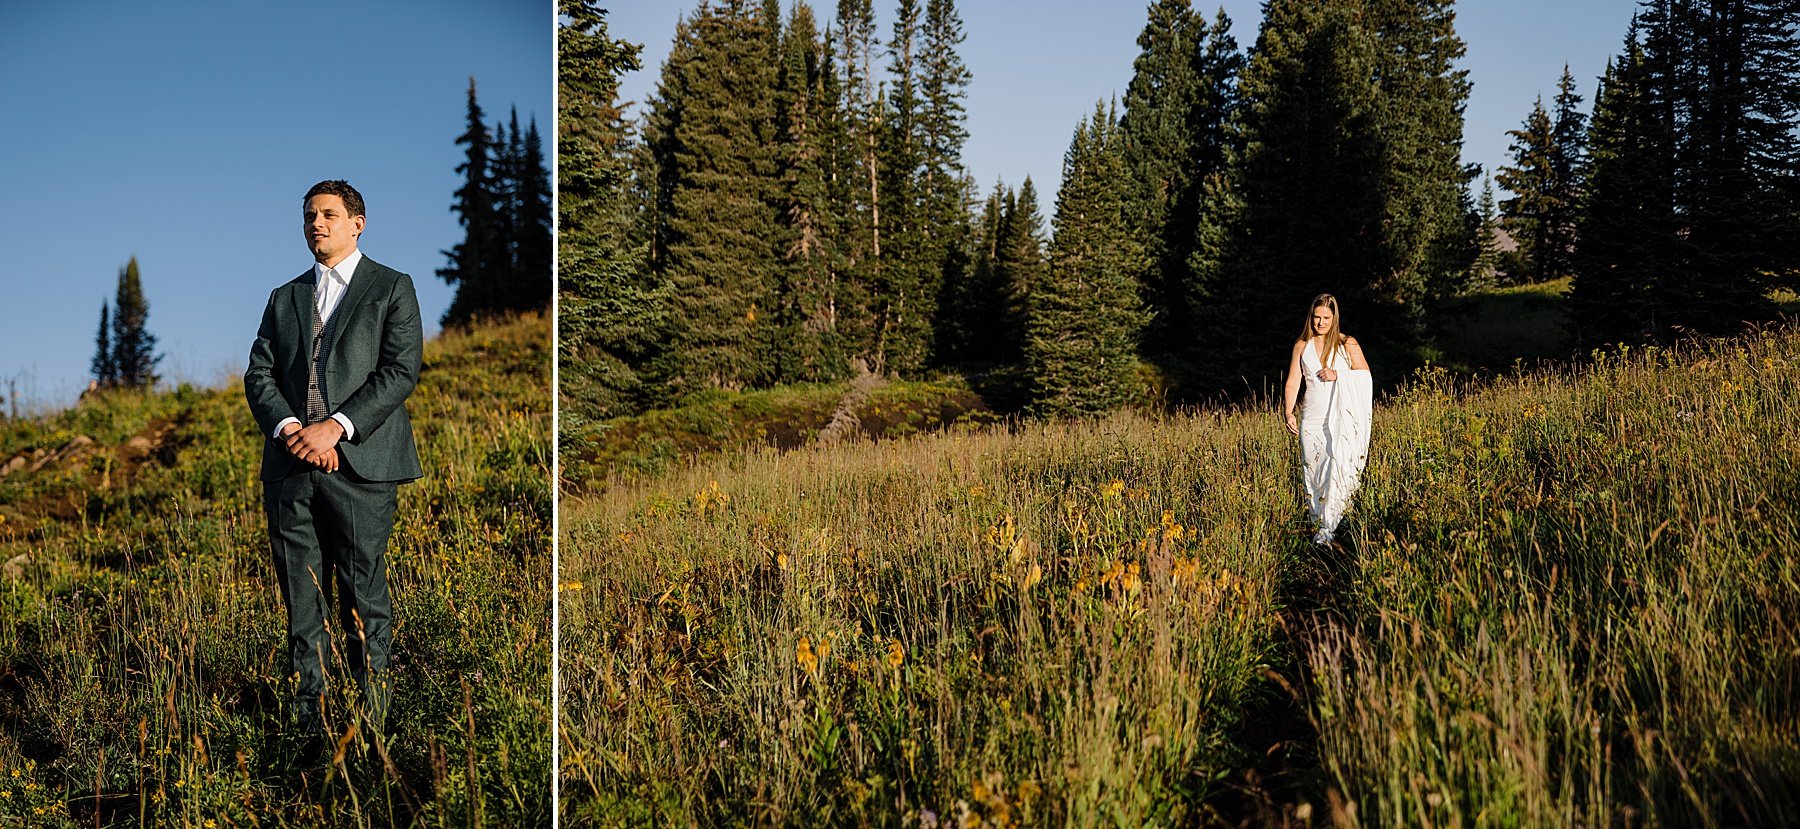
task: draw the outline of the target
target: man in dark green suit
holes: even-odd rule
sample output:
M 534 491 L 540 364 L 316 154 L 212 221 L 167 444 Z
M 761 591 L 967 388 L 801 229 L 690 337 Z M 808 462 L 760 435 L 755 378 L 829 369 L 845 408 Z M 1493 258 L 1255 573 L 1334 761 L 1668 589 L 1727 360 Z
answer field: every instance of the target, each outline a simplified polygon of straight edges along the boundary
M 325 728 L 322 705 L 328 673 L 340 654 L 361 689 L 366 730 L 382 730 L 392 690 L 388 675 L 392 622 L 385 553 L 396 505 L 397 485 L 423 475 L 404 401 L 416 385 L 421 365 L 422 333 L 418 304 L 411 278 L 364 257 L 356 245 L 366 221 L 362 196 L 346 182 L 333 180 L 314 185 L 303 200 L 304 230 L 315 267 L 272 291 L 252 348 L 244 380 L 247 400 L 265 441 L 260 472 L 274 563 L 288 617 L 288 644 L 292 670 L 298 675 L 293 718 L 303 734 L 315 739 Z M 325 621 L 336 591 L 342 651 L 333 644 Z

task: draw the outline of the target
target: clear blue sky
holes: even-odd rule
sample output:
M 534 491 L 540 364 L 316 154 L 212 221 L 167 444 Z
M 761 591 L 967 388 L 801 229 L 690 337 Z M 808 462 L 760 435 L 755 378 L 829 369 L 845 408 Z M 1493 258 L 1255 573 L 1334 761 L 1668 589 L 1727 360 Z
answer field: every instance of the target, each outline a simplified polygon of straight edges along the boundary
M 1047 222 L 1060 178 L 1061 160 L 1078 120 L 1092 112 L 1095 101 L 1124 95 L 1138 50 L 1136 39 L 1144 25 L 1150 0 L 960 0 L 966 38 L 961 53 L 973 76 L 967 101 L 969 138 L 963 161 L 986 193 L 998 178 L 1015 187 L 1029 174 L 1039 189 Z M 1548 105 L 1565 62 L 1571 67 L 1587 111 L 1608 57 L 1617 52 L 1637 3 L 1633 0 L 1465 0 L 1457 4 L 1457 27 L 1468 48 L 1461 67 L 1469 70 L 1473 87 L 1466 114 L 1464 158 L 1491 172 L 1508 159 L 1506 131 L 1520 126 L 1540 92 Z M 622 94 L 640 103 L 652 94 L 678 19 L 699 4 L 690 0 L 614 3 L 608 21 L 612 35 L 643 45 L 644 69 L 625 78 Z M 1255 0 L 1228 0 L 1222 4 L 1240 44 L 1246 49 L 1255 42 L 1263 5 Z M 878 30 L 884 41 L 891 33 L 897 0 L 875 0 Z M 811 0 L 816 13 L 826 18 L 836 13 L 834 0 Z M 1210 19 L 1221 6 L 1214 0 L 1196 0 L 1194 6 Z
M 212 385 L 241 374 L 267 295 L 312 262 L 301 235 L 300 199 L 311 183 L 345 177 L 364 194 L 369 215 L 360 248 L 372 258 L 414 276 L 430 335 L 453 293 L 434 273 L 462 233 L 450 208 L 470 75 L 490 124 L 517 106 L 522 123 L 535 114 L 548 151 L 553 140 L 553 9 L 549 0 L 459 0 L 310 4 L 186 0 L 170 3 L 9 2 L 0 7 L 0 255 L 0 308 L 0 394 L 12 378 L 29 405 L 66 406 L 85 387 L 101 303 L 113 296 L 119 269 L 136 254 L 167 379 Z

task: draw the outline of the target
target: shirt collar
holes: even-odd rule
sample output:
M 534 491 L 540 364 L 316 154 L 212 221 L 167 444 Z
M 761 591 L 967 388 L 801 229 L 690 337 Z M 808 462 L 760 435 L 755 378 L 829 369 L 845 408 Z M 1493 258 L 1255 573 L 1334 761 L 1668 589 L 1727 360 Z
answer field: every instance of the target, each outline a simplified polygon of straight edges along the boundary
M 334 267 L 330 269 L 336 273 L 341 284 L 347 286 L 350 281 L 357 266 L 363 258 L 359 248 L 354 250 Z M 323 263 L 315 262 L 314 269 L 316 283 L 324 278 L 327 268 Z

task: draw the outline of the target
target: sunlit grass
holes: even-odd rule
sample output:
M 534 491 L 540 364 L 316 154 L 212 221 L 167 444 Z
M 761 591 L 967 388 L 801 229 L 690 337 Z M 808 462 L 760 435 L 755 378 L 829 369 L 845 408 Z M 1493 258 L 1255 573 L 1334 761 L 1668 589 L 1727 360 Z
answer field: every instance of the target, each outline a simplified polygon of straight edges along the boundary
M 14 562 L 0 582 L 0 825 L 312 826 L 532 825 L 549 815 L 549 325 L 535 317 L 443 336 L 427 345 L 421 385 L 409 401 L 427 477 L 403 487 L 389 557 L 396 606 L 394 732 L 384 759 L 374 754 L 300 778 L 279 738 L 289 694 L 282 608 L 269 561 L 257 468 L 262 444 L 238 388 L 156 394 L 109 393 L 37 421 L 6 423 L 0 433 L 0 459 L 68 446 L 79 435 L 95 443 L 41 469 L 0 478 L 0 559 Z
M 983 823 L 1161 825 L 1212 820 L 1222 782 L 1257 762 L 1237 725 L 1276 715 L 1267 665 L 1295 679 L 1316 735 L 1317 785 L 1288 792 L 1284 815 L 1359 825 L 1777 825 L 1795 821 L 1800 759 L 1800 566 L 1794 561 L 1800 504 L 1800 334 L 1786 330 L 1715 347 L 1602 354 L 1578 372 L 1536 373 L 1470 388 L 1430 373 L 1378 407 L 1368 472 L 1339 556 L 1323 558 L 1307 542 L 1293 445 L 1272 413 L 1250 411 L 1053 425 L 728 457 L 653 481 L 615 481 L 600 495 L 565 503 L 563 563 L 564 817 L 583 824 L 969 825 Z

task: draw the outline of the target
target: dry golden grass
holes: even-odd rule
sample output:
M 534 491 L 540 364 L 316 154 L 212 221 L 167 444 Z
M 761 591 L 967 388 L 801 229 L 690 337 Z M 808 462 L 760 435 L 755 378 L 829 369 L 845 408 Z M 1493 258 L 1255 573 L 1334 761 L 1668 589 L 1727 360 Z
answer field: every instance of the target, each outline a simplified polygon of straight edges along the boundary
M 1577 374 L 1537 374 L 1467 390 L 1427 375 L 1378 408 L 1369 471 L 1337 555 L 1312 548 L 1298 493 L 1297 452 L 1273 414 L 1249 412 L 1059 424 L 719 459 L 653 482 L 614 482 L 598 496 L 564 503 L 562 663 L 564 818 L 589 825 L 995 825 L 1208 823 L 1242 816 L 1216 814 L 1226 782 L 1258 762 L 1244 725 L 1280 715 L 1265 664 L 1285 671 L 1303 694 L 1317 781 L 1283 790 L 1276 816 L 1372 826 L 1777 824 L 1795 821 L 1800 761 L 1800 574 L 1793 555 L 1800 532 L 1800 334 L 1787 330 L 1710 348 L 1604 355 Z
M 18 562 L 0 581 L 0 825 L 292 826 L 535 825 L 549 816 L 549 357 L 547 320 L 535 317 L 445 335 L 427 344 L 421 386 L 409 400 L 427 477 L 403 488 L 389 557 L 396 604 L 394 734 L 385 760 L 372 755 L 300 776 L 281 733 L 289 694 L 283 608 L 270 566 L 257 472 L 261 444 L 238 387 L 154 394 L 108 393 L 64 412 L 0 428 L 0 458 L 68 445 L 79 434 L 95 443 L 39 470 L 0 478 L 0 561 Z M 132 436 L 155 436 L 149 450 L 131 445 Z

